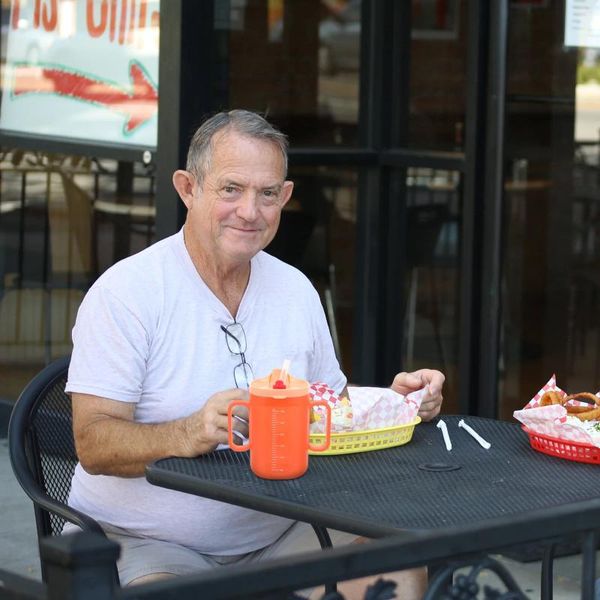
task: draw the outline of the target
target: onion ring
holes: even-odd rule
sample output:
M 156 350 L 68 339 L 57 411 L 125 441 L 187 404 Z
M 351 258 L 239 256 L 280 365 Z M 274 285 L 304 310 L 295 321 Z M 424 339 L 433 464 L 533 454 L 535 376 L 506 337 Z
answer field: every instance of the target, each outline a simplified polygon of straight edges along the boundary
M 563 396 L 557 391 L 548 391 L 542 396 L 539 402 L 539 406 L 546 406 L 559 404 L 563 404 Z
M 578 418 L 583 421 L 590 421 L 600 419 L 600 397 L 588 392 L 582 392 L 568 395 L 564 400 L 564 405 L 567 411 L 567 414 Z M 587 403 L 591 406 L 573 406 L 568 404 L 569 399 Z
M 594 408 L 596 409 L 591 409 L 585 412 L 577 413 L 570 415 L 576 417 L 582 421 L 594 421 L 600 419 L 600 408 Z M 567 407 L 567 413 L 570 414 L 569 410 Z
M 570 394 L 565 397 L 565 402 L 571 400 L 575 400 L 588 403 L 589 404 L 600 406 L 600 397 L 599 397 L 592 393 L 586 392 L 579 392 L 581 393 Z

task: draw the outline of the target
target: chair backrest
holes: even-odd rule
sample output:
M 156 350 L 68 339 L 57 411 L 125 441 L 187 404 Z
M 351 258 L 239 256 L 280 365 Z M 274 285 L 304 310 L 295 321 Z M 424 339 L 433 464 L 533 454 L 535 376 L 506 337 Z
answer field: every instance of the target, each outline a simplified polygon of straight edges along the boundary
M 47 366 L 26 386 L 14 406 L 9 425 L 9 452 L 14 473 L 21 486 L 34 503 L 34 507 L 38 537 L 60 534 L 66 521 L 73 522 L 81 527 L 102 533 L 100 526 L 91 518 L 71 508 L 67 504 L 73 473 L 78 461 L 73 438 L 71 399 L 65 392 L 65 387 L 70 357 L 68 356 L 57 360 Z
M 71 399 L 65 392 L 70 356 L 66 356 L 51 363 L 33 378 L 20 395 L 12 411 L 8 429 L 9 451 L 13 471 L 23 490 L 33 501 L 39 543 L 45 536 L 60 535 L 66 522 L 70 522 L 85 530 L 106 535 L 96 520 L 67 505 L 72 479 L 78 461 L 73 436 Z M 114 574 L 115 584 L 119 586 L 119 576 L 115 563 Z M 41 562 L 42 579 L 46 580 L 46 567 Z

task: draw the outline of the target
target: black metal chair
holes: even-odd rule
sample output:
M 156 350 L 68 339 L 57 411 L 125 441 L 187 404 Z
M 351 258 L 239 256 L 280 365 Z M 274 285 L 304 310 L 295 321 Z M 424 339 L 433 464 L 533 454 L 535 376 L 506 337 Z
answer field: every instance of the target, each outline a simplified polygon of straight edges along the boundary
M 83 530 L 105 534 L 100 525 L 91 517 L 69 506 L 67 502 L 74 470 L 78 462 L 73 436 L 71 399 L 65 392 L 70 355 L 52 362 L 33 378 L 23 391 L 16 402 L 11 415 L 8 434 L 10 459 L 14 473 L 20 485 L 33 502 L 39 543 L 45 536 L 60 535 L 66 522 L 74 523 Z M 317 525 L 312 525 L 322 547 L 327 548 L 333 546 L 327 529 Z M 336 589 L 334 584 L 325 587 L 328 592 Z M 42 578 L 46 579 L 45 568 L 42 561 Z M 118 573 L 115 565 L 115 578 L 118 583 Z
M 75 448 L 72 427 L 72 411 L 70 398 L 65 391 L 70 355 L 52 362 L 33 378 L 23 391 L 14 405 L 9 424 L 8 437 L 10 458 L 14 474 L 23 489 L 33 502 L 39 543 L 45 536 L 60 535 L 66 522 L 71 522 L 83 529 L 105 535 L 101 527 L 94 519 L 67 505 L 72 476 L 78 460 Z M 42 562 L 42 578 L 46 579 L 45 567 Z M 118 575 L 115 567 L 115 575 L 118 582 Z

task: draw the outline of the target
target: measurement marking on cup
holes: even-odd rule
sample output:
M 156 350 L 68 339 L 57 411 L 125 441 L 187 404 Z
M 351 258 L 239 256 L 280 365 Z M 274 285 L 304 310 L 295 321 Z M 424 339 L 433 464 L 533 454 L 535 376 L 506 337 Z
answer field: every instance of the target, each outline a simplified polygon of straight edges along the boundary
M 285 414 L 285 410 L 279 409 L 273 409 L 271 413 L 271 468 L 273 471 L 280 472 L 284 471 L 284 466 L 280 466 L 280 462 L 285 461 L 285 457 L 282 453 L 286 446 L 285 441 L 286 434 L 285 429 L 286 421 L 281 417 Z

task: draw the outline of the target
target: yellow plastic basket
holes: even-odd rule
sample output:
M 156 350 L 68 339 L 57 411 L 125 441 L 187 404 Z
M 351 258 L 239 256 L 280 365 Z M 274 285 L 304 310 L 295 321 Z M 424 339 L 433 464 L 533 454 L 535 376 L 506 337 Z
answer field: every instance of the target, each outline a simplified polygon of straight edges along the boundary
M 415 421 L 398 426 L 362 431 L 355 431 L 336 433 L 331 434 L 330 449 L 321 452 L 309 451 L 309 454 L 317 456 L 322 455 L 329 455 L 346 454 L 376 450 L 393 447 L 405 444 L 411 440 L 415 426 L 421 422 L 420 417 L 416 417 Z M 322 444 L 325 439 L 325 434 L 310 434 L 310 444 Z

